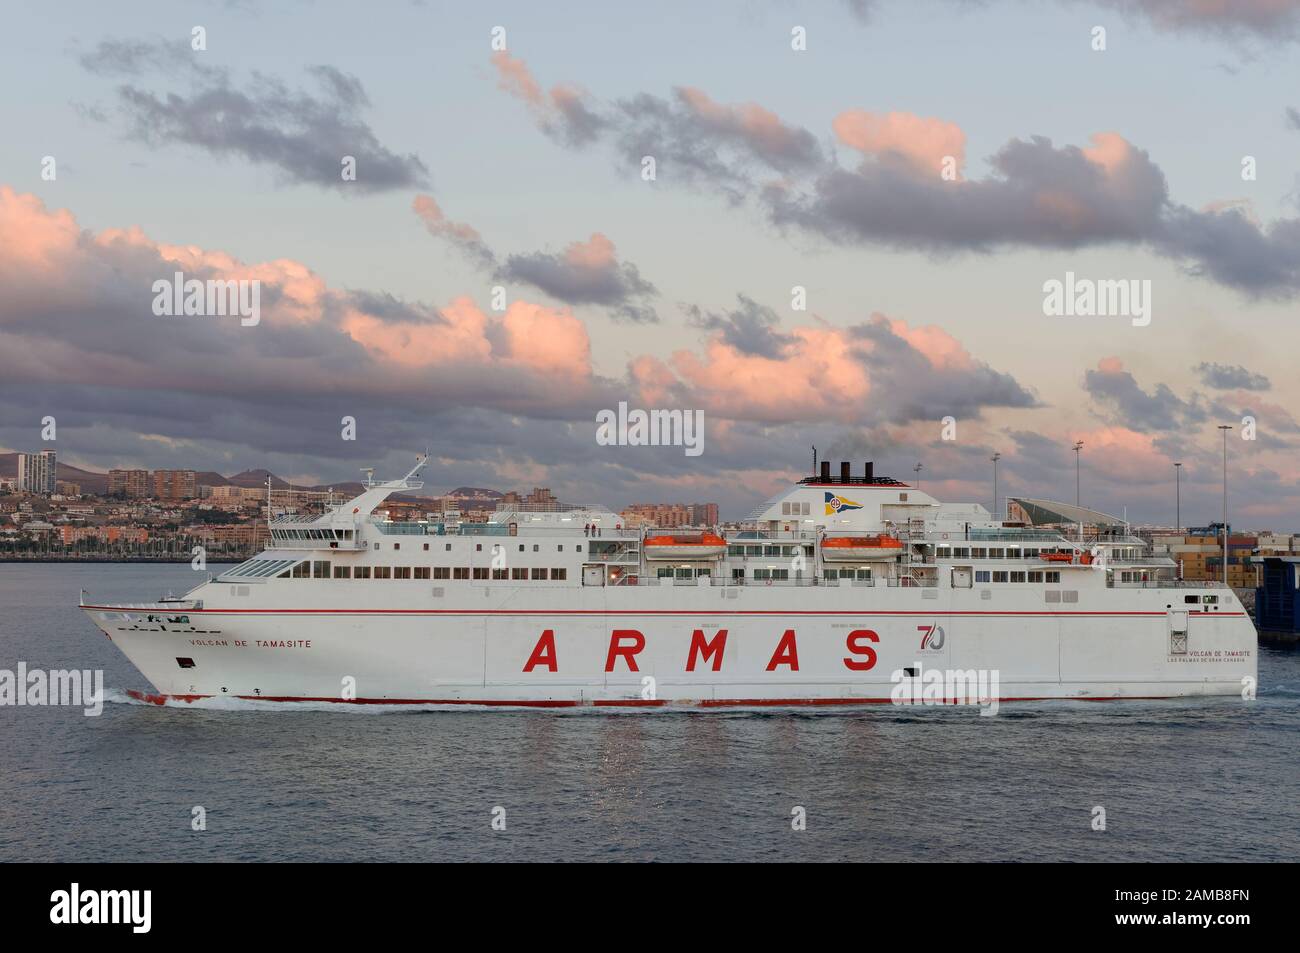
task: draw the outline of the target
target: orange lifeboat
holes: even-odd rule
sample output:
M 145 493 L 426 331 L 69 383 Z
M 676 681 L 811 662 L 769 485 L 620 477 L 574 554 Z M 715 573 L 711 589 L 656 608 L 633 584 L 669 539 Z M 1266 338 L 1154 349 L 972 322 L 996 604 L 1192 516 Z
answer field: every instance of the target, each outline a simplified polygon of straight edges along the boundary
M 647 537 L 644 542 L 644 551 L 647 559 L 683 560 L 715 559 L 725 554 L 727 547 L 726 539 L 713 534 L 706 533 L 698 535 L 659 535 Z
M 825 561 L 854 561 L 890 559 L 902 554 L 904 550 L 903 543 L 899 539 L 884 534 L 876 536 L 848 536 L 824 538 L 821 543 L 822 556 Z
M 1041 554 L 1041 558 L 1046 561 L 1053 562 L 1061 562 L 1070 563 L 1074 561 L 1074 554 L 1067 552 L 1048 552 Z

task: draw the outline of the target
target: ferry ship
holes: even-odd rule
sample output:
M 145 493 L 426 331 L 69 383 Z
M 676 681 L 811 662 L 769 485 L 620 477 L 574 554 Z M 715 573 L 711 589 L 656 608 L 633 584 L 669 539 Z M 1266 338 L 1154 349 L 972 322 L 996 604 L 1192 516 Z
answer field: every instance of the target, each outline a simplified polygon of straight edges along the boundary
M 224 696 L 290 702 L 556 706 L 768 706 L 869 704 L 896 700 L 900 679 L 920 679 L 922 671 L 995 672 L 996 701 L 1052 699 L 1141 699 L 1242 694 L 1256 679 L 1257 633 L 1233 590 L 1219 583 L 1178 579 L 1173 561 L 1147 556 L 1144 541 L 1122 526 L 1086 533 L 997 519 L 980 503 L 943 503 L 916 487 L 843 464 L 836 479 L 827 464 L 759 507 L 737 529 L 662 530 L 632 527 L 605 507 L 503 505 L 487 523 L 393 522 L 377 511 L 389 494 L 418 488 L 423 459 L 402 479 L 367 483 L 360 495 L 317 516 L 273 518 L 267 550 L 206 580 L 182 597 L 141 604 L 98 604 L 82 595 L 81 608 L 156 689 L 136 696 L 159 703 Z

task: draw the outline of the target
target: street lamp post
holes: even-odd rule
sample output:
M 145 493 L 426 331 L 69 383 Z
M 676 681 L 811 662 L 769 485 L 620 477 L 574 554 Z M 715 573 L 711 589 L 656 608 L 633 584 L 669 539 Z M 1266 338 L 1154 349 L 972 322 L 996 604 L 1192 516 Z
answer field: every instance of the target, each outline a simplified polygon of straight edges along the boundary
M 912 469 L 917 475 L 916 480 L 916 484 L 918 491 L 921 487 L 920 473 L 923 469 L 923 465 L 921 462 L 917 462 Z
M 1180 508 L 1180 495 L 1181 473 L 1181 468 L 1183 464 L 1175 461 L 1174 465 L 1176 472 L 1176 525 L 1175 527 L 1176 533 L 1181 531 Z
M 1226 587 L 1228 583 L 1228 550 L 1229 546 L 1228 537 L 1227 502 L 1227 474 L 1226 465 L 1227 461 L 1226 442 L 1228 431 L 1234 429 L 1229 425 L 1219 425 L 1218 429 L 1222 432 L 1223 440 L 1223 514 L 1222 518 L 1223 528 L 1223 581 Z
M 1076 507 L 1080 507 L 1080 451 L 1084 445 L 1083 441 L 1078 441 L 1073 445 L 1073 449 L 1076 454 Z
M 998 517 L 998 462 L 1002 456 L 1000 452 L 995 452 L 990 459 L 993 464 L 993 515 L 996 520 Z

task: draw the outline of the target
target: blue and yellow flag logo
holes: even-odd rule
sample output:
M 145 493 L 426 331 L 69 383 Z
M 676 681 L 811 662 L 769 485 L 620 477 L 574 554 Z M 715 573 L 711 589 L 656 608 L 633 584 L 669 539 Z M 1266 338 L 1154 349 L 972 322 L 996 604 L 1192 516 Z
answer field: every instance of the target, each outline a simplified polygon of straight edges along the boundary
M 832 515 L 840 512 L 862 508 L 862 505 L 849 499 L 826 492 L 825 495 L 825 515 Z

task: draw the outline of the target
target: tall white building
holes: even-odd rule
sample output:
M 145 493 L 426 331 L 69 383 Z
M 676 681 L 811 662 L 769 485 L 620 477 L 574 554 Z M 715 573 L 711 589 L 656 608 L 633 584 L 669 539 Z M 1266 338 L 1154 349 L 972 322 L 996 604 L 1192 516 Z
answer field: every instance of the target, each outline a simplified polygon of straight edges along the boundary
M 21 491 L 43 494 L 53 494 L 57 489 L 57 480 L 56 453 L 52 450 L 46 450 L 35 454 L 18 453 L 17 488 Z

